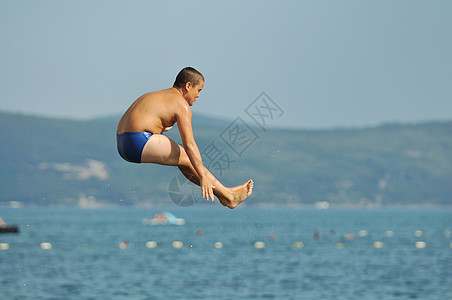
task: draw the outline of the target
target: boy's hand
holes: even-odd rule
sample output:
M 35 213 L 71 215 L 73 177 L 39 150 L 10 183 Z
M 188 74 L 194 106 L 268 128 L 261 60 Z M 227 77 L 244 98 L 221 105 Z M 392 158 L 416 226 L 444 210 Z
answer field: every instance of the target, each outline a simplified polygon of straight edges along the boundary
M 214 201 L 214 197 L 213 190 L 214 187 L 210 181 L 206 178 L 202 178 L 200 181 L 200 186 L 202 190 L 202 195 L 204 199 L 205 197 L 208 202 L 209 198 L 211 201 Z

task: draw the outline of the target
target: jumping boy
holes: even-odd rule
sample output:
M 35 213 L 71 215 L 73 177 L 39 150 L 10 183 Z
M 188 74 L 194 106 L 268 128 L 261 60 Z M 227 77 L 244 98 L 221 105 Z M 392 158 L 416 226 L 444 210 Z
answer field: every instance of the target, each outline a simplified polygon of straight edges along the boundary
M 233 209 L 251 195 L 254 183 L 251 179 L 242 185 L 231 188 L 224 187 L 207 169 L 203 164 L 199 150 L 194 140 L 191 122 L 192 114 L 190 107 L 194 104 L 204 86 L 205 80 L 202 74 L 193 68 L 186 67 L 179 72 L 172 88 L 147 93 L 138 98 L 123 115 L 118 125 L 117 132 L 117 145 L 119 154 L 127 161 L 137 163 L 152 163 L 171 166 L 177 166 L 187 179 L 201 187 L 203 197 L 213 202 L 215 194 L 223 206 Z M 182 139 L 183 147 L 162 134 L 165 131 L 169 130 L 176 122 Z

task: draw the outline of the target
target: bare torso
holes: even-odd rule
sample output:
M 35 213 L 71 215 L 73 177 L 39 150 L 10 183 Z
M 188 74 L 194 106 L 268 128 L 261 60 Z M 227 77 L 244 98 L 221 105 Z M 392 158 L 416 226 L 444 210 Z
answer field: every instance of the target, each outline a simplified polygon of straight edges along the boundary
M 190 107 L 194 104 L 204 85 L 204 80 L 199 84 L 193 85 L 188 81 L 185 86 L 178 88 L 173 88 L 147 93 L 135 100 L 122 117 L 118 125 L 117 133 L 147 131 L 153 133 L 140 151 L 141 158 L 140 162 L 178 166 L 187 179 L 199 185 L 205 198 L 213 201 L 215 194 L 223 205 L 233 208 L 242 202 L 251 195 L 253 184 L 252 180 L 233 188 L 226 188 L 204 167 L 200 153 L 194 139 L 191 123 L 192 115 Z M 161 133 L 172 127 L 177 121 L 183 147 Z
M 117 133 L 130 132 L 136 132 L 147 131 L 156 134 L 160 134 L 164 131 L 168 130 L 173 126 L 176 121 L 176 114 L 181 104 L 184 100 L 178 90 L 173 88 L 152 92 L 145 94 L 138 98 L 127 110 L 122 117 L 118 125 Z

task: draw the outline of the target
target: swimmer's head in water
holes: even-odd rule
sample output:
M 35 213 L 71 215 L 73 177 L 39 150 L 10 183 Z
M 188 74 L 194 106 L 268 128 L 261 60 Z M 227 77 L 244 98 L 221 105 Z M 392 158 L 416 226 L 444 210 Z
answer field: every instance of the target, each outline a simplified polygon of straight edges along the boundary
M 179 72 L 173 85 L 173 87 L 179 88 L 183 88 L 189 81 L 193 86 L 197 86 L 205 81 L 204 77 L 200 72 L 195 69 L 191 67 L 186 67 Z

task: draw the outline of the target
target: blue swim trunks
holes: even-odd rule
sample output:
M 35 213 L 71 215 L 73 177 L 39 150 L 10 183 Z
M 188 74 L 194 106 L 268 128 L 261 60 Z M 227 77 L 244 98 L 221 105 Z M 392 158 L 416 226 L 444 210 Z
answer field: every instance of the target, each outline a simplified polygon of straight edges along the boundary
M 140 132 L 126 132 L 117 134 L 117 148 L 119 153 L 121 157 L 127 161 L 137 163 L 141 163 L 141 157 L 144 146 L 152 135 L 152 133 L 145 131 Z

